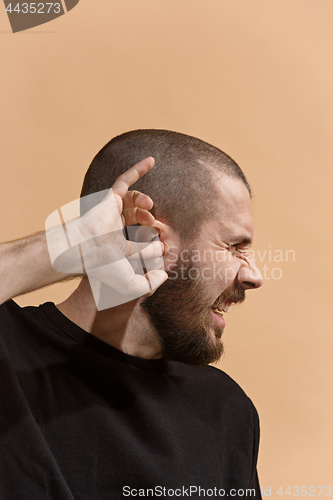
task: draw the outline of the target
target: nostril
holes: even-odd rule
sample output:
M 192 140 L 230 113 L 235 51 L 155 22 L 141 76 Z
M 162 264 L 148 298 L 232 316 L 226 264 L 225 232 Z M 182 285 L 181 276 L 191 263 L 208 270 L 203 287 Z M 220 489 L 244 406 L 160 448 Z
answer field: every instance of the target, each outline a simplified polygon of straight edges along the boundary
M 247 281 L 243 281 L 242 283 L 248 286 L 255 287 L 255 284 L 251 282 Z

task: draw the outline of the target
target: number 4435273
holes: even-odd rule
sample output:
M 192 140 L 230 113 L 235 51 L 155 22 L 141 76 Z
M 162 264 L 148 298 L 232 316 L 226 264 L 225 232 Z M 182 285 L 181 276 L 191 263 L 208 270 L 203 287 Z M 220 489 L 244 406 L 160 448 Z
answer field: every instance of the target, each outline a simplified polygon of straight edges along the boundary
M 292 487 L 290 486 L 285 489 L 281 486 L 277 492 L 278 495 L 297 496 L 305 496 L 314 497 L 322 495 L 323 496 L 331 496 L 331 486 L 294 486 Z
M 10 2 L 6 9 L 7 12 L 11 13 L 13 12 L 26 14 L 25 13 L 35 14 L 33 13 L 48 14 L 51 12 L 56 14 L 61 12 L 61 7 L 60 3 L 22 3 L 22 5 L 19 3 L 16 4 L 14 8 Z

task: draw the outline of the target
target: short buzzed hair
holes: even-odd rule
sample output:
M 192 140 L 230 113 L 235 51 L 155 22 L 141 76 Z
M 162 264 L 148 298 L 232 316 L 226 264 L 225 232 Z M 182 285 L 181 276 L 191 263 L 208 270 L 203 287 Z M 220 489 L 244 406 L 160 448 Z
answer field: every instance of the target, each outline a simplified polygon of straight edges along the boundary
M 246 186 L 251 197 L 250 186 L 243 172 L 234 160 L 221 150 L 197 138 L 171 131 L 150 129 L 131 131 L 115 137 L 102 148 L 93 160 L 85 176 L 81 193 L 81 197 L 110 188 L 118 176 L 138 162 L 149 156 L 155 157 L 155 167 L 136 182 L 130 189 L 140 191 L 150 196 L 155 204 L 151 211 L 155 217 L 159 217 L 177 231 L 183 241 L 192 241 L 205 221 L 214 218 L 219 202 L 219 195 L 214 178 L 218 172 L 241 180 Z M 82 200 L 81 207 L 81 215 L 87 212 L 91 207 Z

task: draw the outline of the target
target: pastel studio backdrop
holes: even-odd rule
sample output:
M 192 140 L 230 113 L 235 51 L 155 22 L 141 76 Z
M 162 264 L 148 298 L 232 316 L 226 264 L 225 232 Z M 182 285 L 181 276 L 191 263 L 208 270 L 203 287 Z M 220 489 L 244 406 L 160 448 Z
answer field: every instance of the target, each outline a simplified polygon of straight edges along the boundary
M 333 4 L 331 0 L 184 0 L 180 1 L 132 0 L 80 0 L 76 7 L 58 19 L 30 30 L 12 34 L 4 6 L 0 5 L 1 81 L 1 129 L 0 236 L 2 241 L 18 238 L 43 229 L 45 220 L 54 210 L 78 197 L 83 176 L 93 156 L 111 137 L 128 130 L 139 128 L 165 128 L 200 137 L 230 154 L 246 172 L 254 191 L 252 210 L 255 223 L 254 249 L 259 267 L 267 278 L 261 290 L 248 292 L 245 304 L 229 313 L 224 338 L 227 353 L 218 366 L 233 377 L 254 401 L 261 417 L 261 441 L 259 468 L 261 485 L 272 498 L 283 498 L 276 493 L 280 487 L 306 486 L 307 497 L 311 494 L 310 486 L 333 486 L 332 431 L 333 392 L 332 341 L 332 193 L 333 175 L 332 131 L 333 85 Z M 16 299 L 20 305 L 62 301 L 76 287 L 77 281 L 52 286 Z

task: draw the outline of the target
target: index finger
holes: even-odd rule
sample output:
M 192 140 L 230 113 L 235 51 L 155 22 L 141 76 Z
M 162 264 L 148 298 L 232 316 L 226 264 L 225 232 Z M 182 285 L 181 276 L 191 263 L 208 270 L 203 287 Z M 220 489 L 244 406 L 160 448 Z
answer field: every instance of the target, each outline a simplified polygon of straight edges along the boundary
M 133 166 L 116 179 L 115 183 L 113 184 L 112 189 L 113 193 L 119 195 L 122 199 L 127 192 L 130 186 L 135 183 L 138 179 L 152 169 L 155 163 L 154 157 L 148 157 Z

